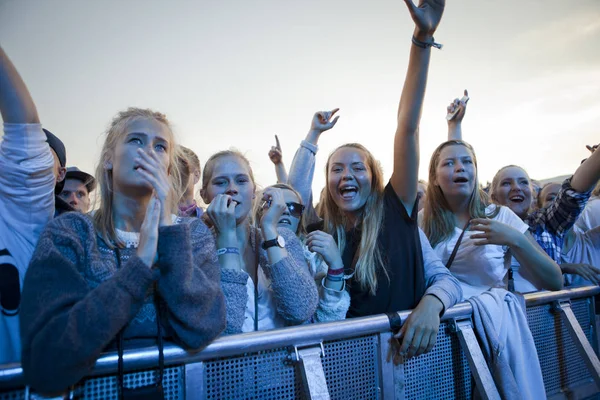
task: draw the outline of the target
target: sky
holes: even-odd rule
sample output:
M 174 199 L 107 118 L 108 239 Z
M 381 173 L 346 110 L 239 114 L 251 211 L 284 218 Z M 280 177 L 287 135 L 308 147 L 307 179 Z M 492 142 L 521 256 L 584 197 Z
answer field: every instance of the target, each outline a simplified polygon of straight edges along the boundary
M 313 112 L 340 107 L 340 120 L 334 129 L 322 134 L 313 188 L 317 193 L 324 184 L 324 165 L 329 152 L 345 142 L 362 142 L 382 163 L 386 179 L 391 175 L 397 106 L 406 70 L 413 25 L 403 0 L 387 0 L 217 1 L 108 0 L 96 1 L 60 0 L 0 0 L 0 44 L 11 58 L 31 91 L 43 125 L 61 138 L 67 147 L 68 164 L 93 173 L 107 126 L 117 112 L 131 106 L 153 108 L 166 114 L 173 124 L 178 142 L 194 150 L 203 163 L 212 153 L 234 147 L 248 155 L 258 183 L 264 186 L 275 183 L 275 171 L 267 155 L 277 133 L 282 144 L 284 161 L 289 168 L 295 150 L 308 131 Z M 463 125 L 463 138 L 473 145 L 478 157 L 480 181 L 490 181 L 497 170 L 507 164 L 521 165 L 536 179 L 574 173 L 581 160 L 589 154 L 584 145 L 600 143 L 600 0 L 527 0 L 449 0 L 435 37 L 445 48 L 433 51 L 420 131 L 421 155 L 420 178 L 427 179 L 430 154 L 446 137 L 445 107 L 466 88 L 471 97 Z

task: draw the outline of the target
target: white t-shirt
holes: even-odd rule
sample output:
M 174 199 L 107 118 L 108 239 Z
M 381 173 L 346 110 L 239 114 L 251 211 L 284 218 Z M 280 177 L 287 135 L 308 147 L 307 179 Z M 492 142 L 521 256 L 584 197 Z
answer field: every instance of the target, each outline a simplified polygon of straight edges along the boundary
M 563 250 L 562 259 L 562 263 L 588 264 L 600 269 L 600 226 L 598 226 L 585 232 L 581 232 L 575 226 L 573 233 L 574 233 L 572 246 L 566 254 Z M 592 285 L 591 282 L 578 275 L 567 274 L 567 278 L 569 286 Z
M 505 278 L 510 262 L 505 256 L 508 250 L 507 246 L 493 245 L 478 246 L 474 243 L 483 239 L 471 239 L 472 235 L 482 232 L 467 230 L 464 235 L 449 271 L 460 281 L 464 299 L 480 294 L 491 288 L 506 288 Z M 500 210 L 493 220 L 507 224 L 522 233 L 526 232 L 529 227 L 512 211 L 508 207 L 500 206 Z M 444 264 L 446 264 L 463 230 L 455 227 L 453 234 L 450 238 L 438 244 L 434 249 Z M 494 212 L 496 205 L 491 205 L 486 208 L 486 214 L 490 215 Z
M 584 232 L 594 228 L 600 226 L 600 197 L 593 197 L 589 199 L 589 200 L 577 221 L 576 220 L 575 226 Z
M 54 158 L 40 124 L 4 124 L 4 136 L 0 146 L 0 364 L 20 361 L 21 345 L 19 330 L 20 295 L 26 271 L 41 232 L 54 214 L 54 192 L 55 180 L 53 172 Z

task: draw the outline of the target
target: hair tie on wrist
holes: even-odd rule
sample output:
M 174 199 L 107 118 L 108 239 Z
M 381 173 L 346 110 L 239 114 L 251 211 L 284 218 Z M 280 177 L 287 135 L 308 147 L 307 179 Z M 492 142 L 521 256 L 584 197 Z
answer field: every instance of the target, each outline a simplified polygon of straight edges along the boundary
M 431 41 L 425 42 L 419 40 L 414 36 L 412 36 L 412 43 L 418 47 L 426 49 L 429 47 L 434 47 L 438 49 L 440 49 L 444 46 L 440 43 L 436 43 L 434 38 L 432 36 Z
M 217 256 L 220 256 L 226 254 L 240 254 L 239 249 L 236 247 L 224 247 L 226 248 L 221 248 L 217 249 Z

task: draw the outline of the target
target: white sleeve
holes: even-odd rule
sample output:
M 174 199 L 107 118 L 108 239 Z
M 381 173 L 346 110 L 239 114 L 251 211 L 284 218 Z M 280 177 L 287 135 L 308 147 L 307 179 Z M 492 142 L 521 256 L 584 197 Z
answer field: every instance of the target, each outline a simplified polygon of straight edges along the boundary
M 54 192 L 55 180 L 53 172 L 54 164 L 54 158 L 40 124 L 4 124 L 4 135 L 0 147 L 0 216 L 9 228 L 20 235 L 34 246 L 47 222 L 52 218 L 54 211 Z
M 504 206 L 500 206 L 500 210 L 498 214 L 495 219 L 512 227 L 518 230 L 519 232 L 524 233 L 528 231 L 529 227 L 525 222 L 521 219 L 509 208 Z

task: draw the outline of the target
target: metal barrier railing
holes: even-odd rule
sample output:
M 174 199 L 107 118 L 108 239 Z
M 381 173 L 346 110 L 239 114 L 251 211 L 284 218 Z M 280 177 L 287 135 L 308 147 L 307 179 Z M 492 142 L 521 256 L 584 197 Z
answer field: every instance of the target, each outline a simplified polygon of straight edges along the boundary
M 191 354 L 174 345 L 166 345 L 164 351 L 166 369 L 164 381 L 166 397 L 176 399 L 269 398 L 283 399 L 288 398 L 472 398 L 472 375 L 484 398 L 495 398 L 495 387 L 489 381 L 487 366 L 477 354 L 478 345 L 470 327 L 471 305 L 461 302 L 443 315 L 437 344 L 431 352 L 396 367 L 386 361 L 391 332 L 388 317 L 383 315 L 220 337 L 199 353 Z M 529 323 L 538 351 L 547 394 L 550 398 L 576 394 L 585 395 L 598 393 L 600 366 L 594 352 L 597 348 L 593 296 L 600 293 L 600 287 L 583 287 L 555 292 L 540 292 L 525 295 Z M 92 375 L 74 387 L 71 393 L 72 398 L 101 399 L 117 398 L 116 381 L 117 353 L 106 353 L 99 358 Z M 126 385 L 134 386 L 153 381 L 154 369 L 158 362 L 158 352 L 154 347 L 125 352 Z M 25 392 L 22 371 L 19 365 L 0 366 L 0 400 L 25 399 L 30 395 Z M 408 310 L 397 313 L 403 323 L 410 314 Z

